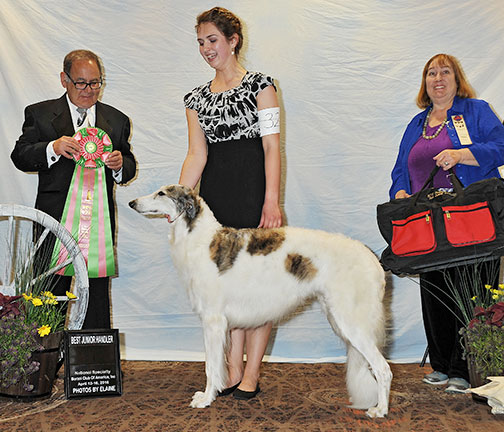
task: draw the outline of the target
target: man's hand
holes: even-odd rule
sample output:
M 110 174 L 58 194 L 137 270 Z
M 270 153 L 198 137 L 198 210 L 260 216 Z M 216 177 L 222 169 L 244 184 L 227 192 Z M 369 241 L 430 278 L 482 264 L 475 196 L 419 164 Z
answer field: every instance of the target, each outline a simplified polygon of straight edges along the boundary
M 76 159 L 80 151 L 80 146 L 78 142 L 74 138 L 67 136 L 62 136 L 53 143 L 53 148 L 55 153 L 71 160 L 74 155 Z
M 105 162 L 105 165 L 109 168 L 115 171 L 117 171 L 121 169 L 123 165 L 123 158 L 121 152 L 117 150 L 114 150 L 108 157 Z

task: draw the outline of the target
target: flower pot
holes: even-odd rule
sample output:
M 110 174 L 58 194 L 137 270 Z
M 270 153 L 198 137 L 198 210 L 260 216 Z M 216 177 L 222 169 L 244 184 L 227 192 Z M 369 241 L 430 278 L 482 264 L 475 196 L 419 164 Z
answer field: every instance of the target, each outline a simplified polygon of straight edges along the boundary
M 0 395 L 12 398 L 24 400 L 28 401 L 32 399 L 39 399 L 50 396 L 57 368 L 60 352 L 60 348 L 63 337 L 63 332 L 52 333 L 40 339 L 39 341 L 44 350 L 32 352 L 31 361 L 36 361 L 40 363 L 39 370 L 31 374 L 27 378 L 27 383 L 35 386 L 31 392 L 24 389 L 24 381 L 7 387 L 0 387 Z
M 491 382 L 487 378 L 487 376 L 479 372 L 476 366 L 475 354 L 470 351 L 468 336 L 467 334 L 464 334 L 464 342 L 466 354 L 467 362 L 467 368 L 469 371 L 469 380 L 471 384 L 471 388 L 475 388 L 480 387 Z M 480 403 L 487 404 L 487 398 L 479 395 L 475 393 L 471 393 L 473 400 Z M 495 371 L 489 375 L 491 376 L 499 376 L 504 375 L 504 370 L 500 371 Z
M 466 353 L 467 363 L 469 375 L 469 380 L 472 388 L 476 388 L 481 386 L 489 382 L 489 381 L 478 372 L 475 364 L 474 357 L 469 350 L 469 346 L 467 336 L 468 335 L 464 334 L 463 339 L 465 347 Z M 486 404 L 487 402 L 487 398 L 476 394 L 471 392 L 472 399 L 476 402 Z
M 477 372 L 476 367 L 473 356 L 469 352 L 467 355 L 467 361 L 471 388 L 476 388 L 484 385 L 490 382 L 490 381 Z M 480 403 L 487 404 L 487 398 L 471 392 L 472 399 L 476 402 Z

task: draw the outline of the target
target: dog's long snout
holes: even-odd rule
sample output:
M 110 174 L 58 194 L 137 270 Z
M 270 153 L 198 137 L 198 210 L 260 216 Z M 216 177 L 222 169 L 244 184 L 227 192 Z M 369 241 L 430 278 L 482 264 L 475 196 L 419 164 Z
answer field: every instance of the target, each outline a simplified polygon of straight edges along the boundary
M 131 201 L 127 204 L 133 209 L 136 209 L 137 204 L 137 200 L 136 199 Z

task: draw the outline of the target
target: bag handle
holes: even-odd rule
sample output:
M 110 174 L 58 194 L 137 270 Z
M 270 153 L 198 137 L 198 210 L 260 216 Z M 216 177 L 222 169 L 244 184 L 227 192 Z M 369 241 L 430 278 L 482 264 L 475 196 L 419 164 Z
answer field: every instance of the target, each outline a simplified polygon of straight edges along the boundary
M 427 188 L 428 186 L 433 187 L 433 181 L 434 177 L 437 173 L 440 167 L 436 165 L 435 166 L 429 175 L 429 176 L 424 184 L 420 190 L 421 191 Z
M 451 182 L 454 188 L 455 193 L 459 196 L 463 196 L 464 195 L 463 191 L 464 187 L 459 178 L 457 177 L 452 168 L 451 168 L 447 171 L 449 171 L 450 182 Z
M 463 194 L 464 187 L 459 179 L 456 175 L 452 168 L 450 167 L 448 176 L 450 177 L 450 182 L 452 183 L 454 190 L 457 195 Z M 430 173 L 428 178 L 420 190 L 423 190 L 427 188 L 427 186 L 433 187 L 433 180 L 438 171 L 439 171 L 440 167 L 436 165 Z
M 465 195 L 463 191 L 464 187 L 459 179 L 456 175 L 452 168 L 450 167 L 448 176 L 450 177 L 450 181 L 452 184 L 455 192 L 457 196 L 461 196 Z M 428 178 L 422 187 L 419 192 L 427 188 L 428 186 L 433 187 L 433 180 L 438 171 L 439 171 L 440 167 L 436 165 L 430 173 Z M 419 193 L 415 198 L 413 206 L 415 206 L 417 203 L 419 197 Z

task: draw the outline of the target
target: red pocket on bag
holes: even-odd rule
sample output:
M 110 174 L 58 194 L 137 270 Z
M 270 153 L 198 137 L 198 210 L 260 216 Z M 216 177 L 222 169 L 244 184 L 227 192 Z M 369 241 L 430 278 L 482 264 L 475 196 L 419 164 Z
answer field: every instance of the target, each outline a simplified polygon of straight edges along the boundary
M 447 238 L 452 246 L 458 247 L 488 242 L 496 239 L 495 225 L 487 201 L 464 206 L 452 206 L 442 207 Z
M 432 214 L 430 210 L 412 215 L 405 219 L 392 221 L 393 229 L 391 247 L 393 253 L 398 256 L 410 256 L 426 254 L 432 252 L 437 246 L 433 228 Z

